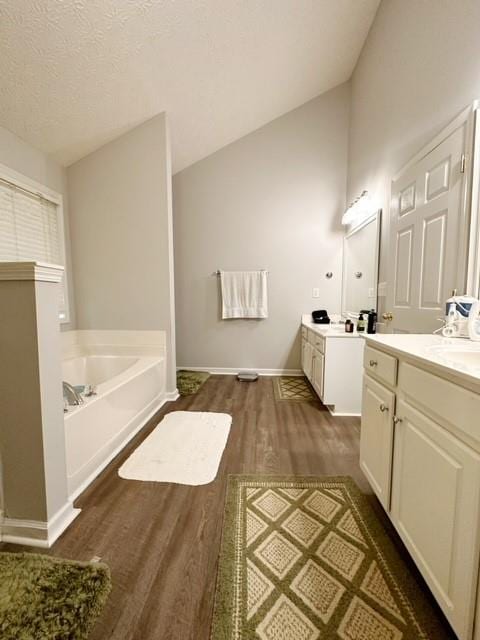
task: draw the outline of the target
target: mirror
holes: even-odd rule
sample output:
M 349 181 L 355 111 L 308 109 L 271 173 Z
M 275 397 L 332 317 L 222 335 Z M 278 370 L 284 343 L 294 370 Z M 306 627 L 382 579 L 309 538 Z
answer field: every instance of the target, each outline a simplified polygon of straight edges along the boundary
M 374 214 L 370 216 L 347 233 L 344 238 L 343 257 L 342 300 L 342 317 L 357 317 L 360 310 L 377 309 L 377 301 L 378 273 L 381 209 Z

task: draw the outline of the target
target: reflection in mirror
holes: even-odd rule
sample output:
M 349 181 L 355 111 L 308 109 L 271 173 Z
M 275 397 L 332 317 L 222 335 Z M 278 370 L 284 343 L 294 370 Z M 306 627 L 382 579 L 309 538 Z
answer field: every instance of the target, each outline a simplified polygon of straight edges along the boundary
M 381 209 L 348 232 L 344 239 L 342 293 L 342 316 L 347 317 L 357 317 L 361 310 L 377 309 L 377 301 L 380 225 Z

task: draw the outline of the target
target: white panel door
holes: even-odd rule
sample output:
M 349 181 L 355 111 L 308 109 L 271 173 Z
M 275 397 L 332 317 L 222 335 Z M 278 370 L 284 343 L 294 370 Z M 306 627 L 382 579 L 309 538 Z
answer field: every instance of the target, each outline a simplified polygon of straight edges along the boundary
M 465 187 L 464 159 L 467 137 L 467 123 L 464 123 L 426 155 L 405 170 L 391 185 L 389 276 L 390 285 L 387 291 L 387 309 L 393 316 L 386 329 L 395 332 L 429 332 L 439 327 L 438 318 L 444 315 L 444 304 L 454 288 L 464 294 L 466 283 L 466 242 L 467 224 L 464 199 Z
M 480 487 L 480 455 L 462 443 L 443 428 L 401 399 L 396 412 L 401 421 L 395 426 L 391 516 L 396 528 L 459 638 L 464 639 L 471 637 L 478 570 L 478 535 Z
M 370 484 L 384 508 L 388 511 L 390 506 L 391 468 L 392 462 L 393 432 L 393 417 L 395 409 L 395 394 L 365 374 L 363 385 L 360 449 L 360 465 Z

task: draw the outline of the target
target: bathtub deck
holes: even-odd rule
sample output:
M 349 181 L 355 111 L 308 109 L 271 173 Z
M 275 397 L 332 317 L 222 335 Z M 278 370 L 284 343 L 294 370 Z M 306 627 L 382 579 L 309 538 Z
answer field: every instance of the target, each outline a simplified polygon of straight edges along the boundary
M 213 376 L 205 384 L 199 394 L 169 403 L 114 461 L 76 502 L 84 511 L 50 551 L 55 555 L 84 560 L 99 556 L 112 568 L 113 590 L 106 608 L 92 635 L 90 640 L 209 640 L 227 475 L 231 473 L 254 473 L 316 475 L 351 475 L 365 493 L 371 492 L 358 464 L 359 420 L 355 418 L 334 418 L 319 404 L 275 401 L 271 378 L 261 378 L 257 383 L 240 383 L 232 376 Z M 120 480 L 117 469 L 166 412 L 172 410 L 205 410 L 232 413 L 232 428 L 217 479 L 209 485 L 197 487 Z M 377 502 L 372 498 L 381 517 L 387 520 Z M 2 549 L 21 550 L 11 545 L 3 545 Z

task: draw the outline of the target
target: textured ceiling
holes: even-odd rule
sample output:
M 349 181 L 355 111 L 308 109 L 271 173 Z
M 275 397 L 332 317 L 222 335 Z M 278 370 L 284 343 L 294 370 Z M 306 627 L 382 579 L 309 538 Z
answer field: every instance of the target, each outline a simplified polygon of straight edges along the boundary
M 0 0 L 0 124 L 67 166 L 123 132 L 164 110 L 171 119 L 173 166 L 176 172 L 349 78 L 379 4 L 379 0 Z

